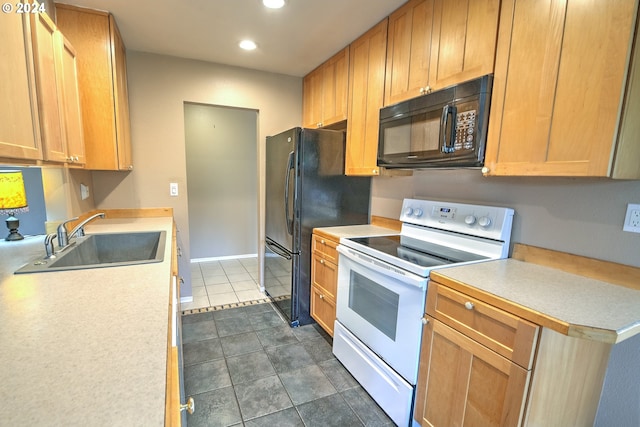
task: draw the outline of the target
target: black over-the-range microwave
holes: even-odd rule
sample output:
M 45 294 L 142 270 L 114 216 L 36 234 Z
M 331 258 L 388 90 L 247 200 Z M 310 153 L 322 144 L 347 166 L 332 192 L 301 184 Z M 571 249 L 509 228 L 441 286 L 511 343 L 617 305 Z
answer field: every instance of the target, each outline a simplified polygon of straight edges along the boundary
M 485 150 L 493 75 L 486 76 L 446 88 L 380 109 L 379 143 L 377 165 L 388 168 L 477 167 L 481 167 L 484 163 Z

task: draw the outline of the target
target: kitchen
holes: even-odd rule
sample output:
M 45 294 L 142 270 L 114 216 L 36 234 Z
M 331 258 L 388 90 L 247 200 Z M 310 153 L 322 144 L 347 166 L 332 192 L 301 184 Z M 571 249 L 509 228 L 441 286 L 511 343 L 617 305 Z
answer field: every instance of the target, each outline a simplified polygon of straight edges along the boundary
M 127 51 L 127 62 L 133 155 L 137 167 L 130 173 L 92 172 L 94 205 L 81 213 L 95 208 L 137 208 L 164 206 L 173 208 L 177 223 L 184 233 L 189 233 L 185 198 L 171 198 L 165 190 L 169 182 L 177 182 L 182 189 L 186 186 L 186 171 L 182 169 L 185 148 L 177 142 L 185 138 L 182 121 L 184 101 L 260 109 L 259 142 L 268 136 L 302 123 L 302 91 L 301 78 L 142 52 Z M 620 230 L 627 203 L 638 203 L 639 181 L 621 181 L 593 178 L 517 177 L 483 177 L 479 170 L 414 171 L 413 176 L 376 177 L 372 179 L 371 211 L 373 215 L 397 219 L 403 199 L 416 197 L 473 202 L 512 207 L 517 214 L 512 233 L 512 241 L 639 267 L 637 235 Z M 632 355 L 637 354 L 639 343 L 636 339 L 624 342 L 614 350 L 613 360 L 633 359 Z M 627 384 L 627 389 L 615 390 L 614 396 L 637 396 L 633 385 Z M 85 172 L 72 170 L 70 180 L 83 181 Z M 637 402 L 630 402 L 626 410 L 638 407 Z M 211 76 L 223 83 L 213 84 Z M 630 363 L 628 370 L 637 372 Z M 163 150 L 157 151 L 158 144 L 162 144 Z M 150 151 L 155 154 L 147 161 Z

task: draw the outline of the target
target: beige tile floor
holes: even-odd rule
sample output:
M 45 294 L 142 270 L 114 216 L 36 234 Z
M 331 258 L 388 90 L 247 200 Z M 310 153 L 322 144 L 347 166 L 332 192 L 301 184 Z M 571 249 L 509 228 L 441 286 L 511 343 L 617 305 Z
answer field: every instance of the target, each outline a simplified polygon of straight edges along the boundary
M 191 276 L 193 296 L 193 301 L 181 304 L 181 311 L 190 310 L 248 301 L 259 300 L 266 298 L 259 290 L 258 257 L 251 258 L 241 258 L 217 261 L 206 261 L 191 264 Z

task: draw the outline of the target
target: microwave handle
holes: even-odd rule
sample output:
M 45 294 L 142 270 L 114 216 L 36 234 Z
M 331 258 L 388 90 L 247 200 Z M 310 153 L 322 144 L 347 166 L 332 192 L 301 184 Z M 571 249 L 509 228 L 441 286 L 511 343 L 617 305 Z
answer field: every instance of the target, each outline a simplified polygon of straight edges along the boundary
M 452 105 L 446 105 L 443 109 L 441 120 L 441 151 L 444 153 L 452 153 L 456 150 L 454 144 L 455 144 L 456 122 L 457 108 Z M 451 131 L 447 132 L 447 127 L 450 123 L 450 130 Z M 449 140 L 446 140 L 448 136 Z

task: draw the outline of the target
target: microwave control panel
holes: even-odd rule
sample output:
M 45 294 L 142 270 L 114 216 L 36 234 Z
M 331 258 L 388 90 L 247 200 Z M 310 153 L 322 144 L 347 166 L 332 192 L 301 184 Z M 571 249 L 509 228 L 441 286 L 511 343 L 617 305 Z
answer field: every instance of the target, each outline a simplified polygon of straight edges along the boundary
M 466 150 L 472 150 L 474 147 L 474 143 L 476 123 L 476 109 L 457 113 L 456 119 L 456 133 L 454 147 L 456 151 L 465 149 Z

